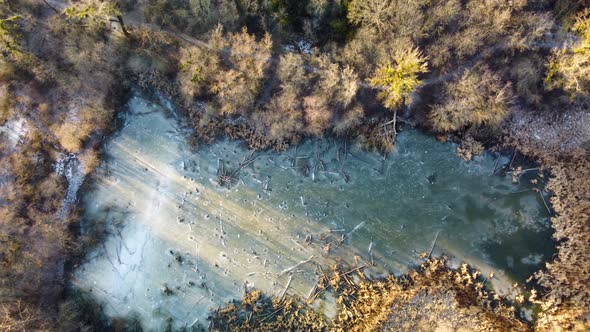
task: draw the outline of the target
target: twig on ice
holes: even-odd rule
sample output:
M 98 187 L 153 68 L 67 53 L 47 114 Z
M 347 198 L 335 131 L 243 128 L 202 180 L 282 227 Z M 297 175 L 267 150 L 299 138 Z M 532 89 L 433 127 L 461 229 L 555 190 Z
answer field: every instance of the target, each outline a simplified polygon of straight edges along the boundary
M 292 281 L 292 275 L 290 275 L 286 285 L 282 292 L 280 296 L 280 300 L 281 300 L 285 297 L 284 296 L 288 289 Z
M 309 262 L 316 257 L 314 256 L 316 255 L 311 255 L 307 260 L 301 261 L 293 266 L 285 269 L 277 276 L 280 277 L 285 274 L 292 271 L 293 270 L 300 266 Z
M 439 230 L 436 235 L 433 242 L 428 255 L 428 257 L 429 259 L 431 255 L 436 244 L 438 238 L 441 231 L 442 230 Z

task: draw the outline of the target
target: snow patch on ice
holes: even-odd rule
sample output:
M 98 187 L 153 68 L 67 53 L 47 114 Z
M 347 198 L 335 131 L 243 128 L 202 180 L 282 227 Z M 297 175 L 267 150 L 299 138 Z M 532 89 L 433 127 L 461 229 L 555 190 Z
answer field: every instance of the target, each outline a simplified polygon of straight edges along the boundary
M 27 121 L 23 118 L 17 118 L 19 119 L 11 120 L 7 121 L 4 125 L 0 126 L 0 132 L 6 135 L 11 145 L 11 148 L 15 148 L 22 140 L 28 132 L 29 128 Z
M 74 153 L 61 153 L 58 157 L 54 166 L 56 173 L 66 178 L 68 185 L 66 196 L 59 211 L 59 216 L 63 219 L 70 212 L 77 200 L 77 193 L 83 182 L 85 177 L 83 169 L 83 165 Z

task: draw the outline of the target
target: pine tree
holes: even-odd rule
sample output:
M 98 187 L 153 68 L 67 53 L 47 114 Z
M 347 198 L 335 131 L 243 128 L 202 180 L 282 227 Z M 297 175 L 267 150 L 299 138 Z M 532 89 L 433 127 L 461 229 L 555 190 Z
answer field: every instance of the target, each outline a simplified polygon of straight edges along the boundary
M 395 64 L 389 63 L 381 64 L 369 81 L 372 86 L 381 89 L 378 96 L 383 103 L 385 107 L 393 111 L 406 102 L 415 88 L 419 86 L 421 82 L 418 78 L 419 74 L 427 72 L 427 66 L 426 59 L 418 49 L 414 48 L 395 54 Z
M 14 55 L 20 53 L 20 44 L 18 40 L 19 36 L 18 32 L 18 21 L 21 17 L 15 15 L 4 19 L 0 19 L 0 51 L 6 51 Z

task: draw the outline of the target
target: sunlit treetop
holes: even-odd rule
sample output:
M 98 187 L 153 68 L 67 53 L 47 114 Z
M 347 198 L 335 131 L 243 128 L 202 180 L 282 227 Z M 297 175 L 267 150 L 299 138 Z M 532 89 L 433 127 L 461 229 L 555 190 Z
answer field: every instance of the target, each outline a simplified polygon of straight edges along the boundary
M 0 0 L 0 55 L 2 58 L 0 62 L 9 58 L 15 58 L 22 54 L 22 50 L 20 41 L 22 36 L 21 33 L 21 21 L 23 17 L 12 12 L 5 0 Z
M 573 30 L 580 35 L 582 39 L 582 43 L 581 47 L 588 51 L 590 48 L 590 9 L 587 9 L 578 16 L 577 21 L 574 25 Z
M 18 55 L 21 51 L 19 40 L 21 36 L 18 31 L 19 27 L 18 22 L 21 18 L 19 15 L 14 15 L 7 18 L 0 18 L 0 52 L 7 52 L 13 55 Z
M 570 95 L 570 99 L 574 99 L 578 95 L 586 95 L 590 94 L 590 9 L 587 9 L 578 14 L 576 22 L 571 29 L 575 33 L 576 38 L 571 46 L 555 51 L 550 60 L 548 67 L 548 73 L 545 82 L 550 89 L 561 88 Z
M 70 20 L 83 25 L 91 29 L 100 29 L 105 27 L 109 18 L 120 15 L 120 12 L 115 2 L 110 1 L 84 1 L 66 8 L 65 8 L 63 12 L 66 17 Z
M 456 79 L 443 83 L 443 97 L 436 104 L 432 105 L 429 115 L 429 119 L 434 129 L 441 132 L 454 132 L 472 126 L 495 126 L 500 124 L 509 112 L 514 99 L 511 84 L 503 81 L 500 75 L 493 72 L 488 66 L 480 65 L 466 71 Z
M 369 81 L 371 86 L 381 89 L 378 96 L 386 108 L 393 110 L 405 103 L 415 88 L 419 86 L 421 82 L 418 77 L 419 74 L 427 72 L 427 66 L 426 57 L 422 55 L 420 50 L 414 48 L 398 52 L 394 57 L 394 63 L 384 63 L 379 66 Z

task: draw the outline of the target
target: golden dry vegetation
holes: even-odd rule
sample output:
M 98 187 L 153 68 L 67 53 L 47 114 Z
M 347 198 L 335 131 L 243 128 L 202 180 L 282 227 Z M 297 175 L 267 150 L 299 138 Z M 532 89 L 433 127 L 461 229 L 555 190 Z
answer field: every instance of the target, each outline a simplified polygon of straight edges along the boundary
M 320 276 L 318 283 L 308 303 L 324 295 L 328 292 L 336 295 L 337 313 L 333 321 L 315 312 L 297 299 L 289 298 L 280 299 L 267 296 L 256 290 L 249 291 L 241 301 L 236 301 L 223 308 L 219 309 L 211 313 L 212 331 L 260 331 L 279 330 L 302 331 L 433 331 L 437 330 L 460 331 L 528 331 L 528 326 L 516 318 L 514 308 L 506 305 L 498 297 L 496 301 L 484 288 L 481 277 L 477 271 L 472 270 L 465 264 L 458 270 L 451 270 L 446 267 L 444 259 L 428 259 L 418 270 L 397 278 L 391 276 L 381 280 L 370 280 L 366 278 L 362 267 L 353 268 L 335 267 L 327 274 Z

